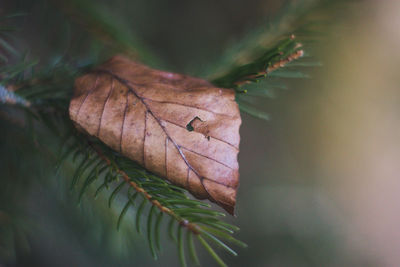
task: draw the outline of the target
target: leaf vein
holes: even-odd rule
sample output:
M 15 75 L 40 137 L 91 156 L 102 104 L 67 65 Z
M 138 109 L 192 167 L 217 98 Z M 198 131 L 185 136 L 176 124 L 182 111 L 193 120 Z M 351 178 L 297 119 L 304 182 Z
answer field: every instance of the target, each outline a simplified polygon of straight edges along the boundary
M 129 96 L 129 92 L 128 90 L 126 97 L 126 102 L 124 111 L 122 124 L 121 126 L 120 143 L 120 153 L 122 153 L 122 143 L 124 127 L 126 117 L 126 113 L 128 108 L 128 100 Z
M 112 80 L 111 83 L 111 87 L 106 99 L 104 103 L 101 115 L 99 119 L 99 124 L 97 134 L 98 137 L 100 133 L 102 120 L 104 115 L 104 111 L 107 103 L 114 88 L 114 80 Z

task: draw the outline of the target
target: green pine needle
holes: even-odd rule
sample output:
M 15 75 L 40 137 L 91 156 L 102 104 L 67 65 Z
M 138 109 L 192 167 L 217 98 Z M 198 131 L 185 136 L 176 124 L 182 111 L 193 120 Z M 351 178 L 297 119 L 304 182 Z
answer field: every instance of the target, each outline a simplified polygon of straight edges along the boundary
M 217 263 L 219 266 L 223 267 L 227 267 L 227 266 L 224 261 L 220 258 L 209 244 L 203 239 L 201 235 L 199 235 L 197 236 L 200 242 L 203 246 L 214 259 Z
M 171 217 L 169 222 L 168 225 L 168 233 L 171 240 L 177 243 L 177 239 L 174 233 L 174 228 L 173 228 L 175 221 L 176 220 L 172 217 Z
M 143 196 L 143 199 L 137 211 L 136 216 L 136 229 L 139 234 L 141 232 L 140 219 L 143 212 L 143 210 L 147 202 L 147 201 Z
M 147 237 L 150 249 L 152 255 L 155 260 L 157 259 L 157 255 L 155 246 L 154 246 L 153 227 L 152 222 L 153 224 L 153 217 L 155 212 L 156 206 L 153 205 L 150 209 L 148 216 L 147 223 Z
M 197 255 L 195 246 L 194 245 L 193 237 L 193 233 L 189 231 L 187 231 L 187 242 L 189 250 L 189 254 L 193 263 L 198 266 L 200 265 L 200 262 Z
M 111 206 L 113 201 L 116 197 L 118 193 L 123 187 L 126 183 L 127 182 L 123 181 L 114 189 L 109 198 L 108 205 L 110 208 Z
M 237 256 L 237 253 L 232 249 L 220 240 L 211 234 L 206 231 L 202 231 L 203 236 L 204 235 L 214 242 L 219 246 L 227 251 L 234 256 Z
M 180 225 L 178 225 L 178 245 L 179 259 L 182 267 L 186 267 L 187 265 L 185 255 L 184 247 L 183 232 L 183 227 Z
M 119 230 L 122 223 L 123 219 L 125 216 L 129 208 L 132 204 L 131 200 L 129 199 L 124 206 L 118 218 L 117 225 L 117 230 Z
M 160 230 L 161 224 L 163 217 L 163 212 L 159 212 L 157 217 L 155 227 L 154 226 L 155 232 L 155 239 L 156 247 L 158 251 L 161 251 L 160 238 Z
M 233 237 L 229 234 L 227 234 L 227 233 L 214 228 L 205 226 L 202 226 L 201 228 L 206 231 L 213 234 L 214 235 L 224 239 L 240 247 L 245 248 L 247 247 L 247 244 Z
M 84 170 L 84 166 L 87 162 L 89 157 L 86 155 L 77 168 L 71 182 L 70 189 L 72 190 L 75 185 L 77 182 L 80 176 Z

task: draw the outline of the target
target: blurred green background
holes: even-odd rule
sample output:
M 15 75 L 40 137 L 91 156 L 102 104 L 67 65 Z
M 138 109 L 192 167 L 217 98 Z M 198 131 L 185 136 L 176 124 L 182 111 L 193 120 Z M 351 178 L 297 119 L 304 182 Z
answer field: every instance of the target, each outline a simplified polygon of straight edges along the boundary
M 341 19 L 330 22 L 329 30 L 315 53 L 324 66 L 309 70 L 312 79 L 289 81 L 289 89 L 276 92 L 275 98 L 265 100 L 264 109 L 270 113 L 272 121 L 266 122 L 243 114 L 239 160 L 241 185 L 239 189 L 237 205 L 237 218 L 227 219 L 242 228 L 237 237 L 249 245 L 248 249 L 240 249 L 238 257 L 222 256 L 230 266 L 400 266 L 400 260 L 400 114 L 400 76 L 398 72 L 400 65 L 400 2 L 395 0 L 381 1 L 360 1 L 355 5 L 350 5 Z M 34 225 L 33 230 L 26 230 L 25 249 L 16 252 L 10 249 L 3 253 L 4 266 L 178 266 L 177 252 L 174 244 L 165 240 L 163 254 L 157 262 L 152 260 L 145 239 L 132 231 L 117 232 L 114 225 L 117 218 L 109 217 L 111 224 L 101 227 L 97 225 L 101 219 L 101 206 L 94 211 L 89 204 L 77 209 L 73 194 L 59 190 L 62 177 L 56 178 L 44 159 L 35 158 L 33 153 L 28 161 L 19 156 L 19 147 L 26 149 L 13 132 L 5 131 L 8 125 L 2 121 L 1 164 L 1 175 L 6 182 L 7 176 L 30 185 L 26 191 L 13 194 L 14 198 L 1 196 L 2 206 L 17 202 L 26 215 L 21 221 Z M 250 0 L 244 1 L 229 0 L 211 1 L 114 0 L 100 1 L 105 9 L 116 16 L 158 60 L 149 60 L 152 66 L 193 75 L 203 75 L 227 48 L 274 17 L 283 5 L 283 1 Z M 51 57 L 52 46 L 64 42 L 68 30 L 54 26 L 45 36 L 40 25 L 51 15 L 44 13 L 43 1 L 27 1 L 3 0 L 0 5 L 2 12 L 21 9 L 31 12 L 22 24 L 20 35 L 33 42 L 28 44 L 36 56 Z M 215 266 L 214 261 L 205 253 L 201 253 L 202 266 Z M 103 238 L 102 230 L 110 228 L 112 238 Z M 31 171 L 32 166 L 44 166 L 38 173 Z M 6 247 L 7 240 L 0 235 L 0 246 Z M 50 192 L 45 183 L 54 189 Z

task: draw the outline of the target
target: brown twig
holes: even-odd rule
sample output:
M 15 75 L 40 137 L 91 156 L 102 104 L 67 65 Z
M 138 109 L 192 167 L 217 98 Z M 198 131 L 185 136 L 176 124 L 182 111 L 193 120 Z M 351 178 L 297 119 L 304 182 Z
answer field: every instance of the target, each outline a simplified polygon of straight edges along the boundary
M 116 172 L 122 176 L 126 183 L 127 183 L 139 193 L 143 194 L 144 197 L 153 205 L 157 207 L 160 211 L 169 215 L 173 217 L 181 226 L 185 227 L 196 235 L 200 234 L 200 230 L 198 225 L 190 222 L 176 214 L 174 211 L 162 205 L 159 201 L 154 199 L 149 193 L 137 184 L 136 182 L 132 181 L 130 177 L 121 169 L 117 168 Z M 89 144 L 103 161 L 109 166 L 112 166 L 111 160 L 105 156 L 103 152 L 97 147 L 89 143 Z
M 297 51 L 290 55 L 288 57 L 277 62 L 267 68 L 266 74 L 276 70 L 276 69 L 284 67 L 287 64 L 293 61 L 298 59 L 304 55 L 304 50 L 297 50 Z
M 286 58 L 282 59 L 268 67 L 265 71 L 260 72 L 256 74 L 247 76 L 244 80 L 239 81 L 235 83 L 235 85 L 240 86 L 244 84 L 247 84 L 252 82 L 248 80 L 256 79 L 256 78 L 264 75 L 265 76 L 274 71 L 285 66 L 286 65 L 291 62 L 298 59 L 304 55 L 304 50 L 297 50 Z M 298 44 L 298 47 L 301 47 L 301 44 Z
M 2 103 L 10 105 L 15 105 L 17 104 L 26 107 L 30 107 L 31 105 L 32 104 L 28 101 L 19 96 L 14 93 L 15 89 L 13 86 L 9 86 L 7 87 L 0 85 L 0 103 Z

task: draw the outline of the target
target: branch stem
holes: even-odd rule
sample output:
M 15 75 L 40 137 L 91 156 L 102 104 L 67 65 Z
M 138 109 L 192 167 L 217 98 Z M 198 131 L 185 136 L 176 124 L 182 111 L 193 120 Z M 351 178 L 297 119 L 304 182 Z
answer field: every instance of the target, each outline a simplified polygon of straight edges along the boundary
M 116 171 L 125 181 L 127 183 L 134 189 L 139 193 L 141 193 L 150 203 L 156 207 L 162 212 L 167 214 L 175 219 L 181 226 L 185 227 L 193 233 L 198 235 L 200 234 L 199 225 L 192 223 L 178 215 L 172 210 L 162 205 L 159 201 L 154 199 L 146 190 L 141 187 L 128 176 L 126 172 L 118 168 L 117 167 Z M 97 147 L 93 145 L 89 141 L 89 144 L 94 150 L 101 159 L 109 166 L 113 166 L 111 160 L 105 156 L 103 152 Z
M 237 81 L 234 85 L 240 86 L 244 84 L 250 83 L 252 82 L 248 80 L 254 79 L 263 75 L 267 75 L 272 72 L 278 69 L 283 67 L 289 63 L 293 61 L 298 59 L 304 55 L 304 50 L 297 50 L 286 58 L 282 59 L 271 65 L 264 71 L 258 72 L 257 74 L 246 76 L 245 80 Z

